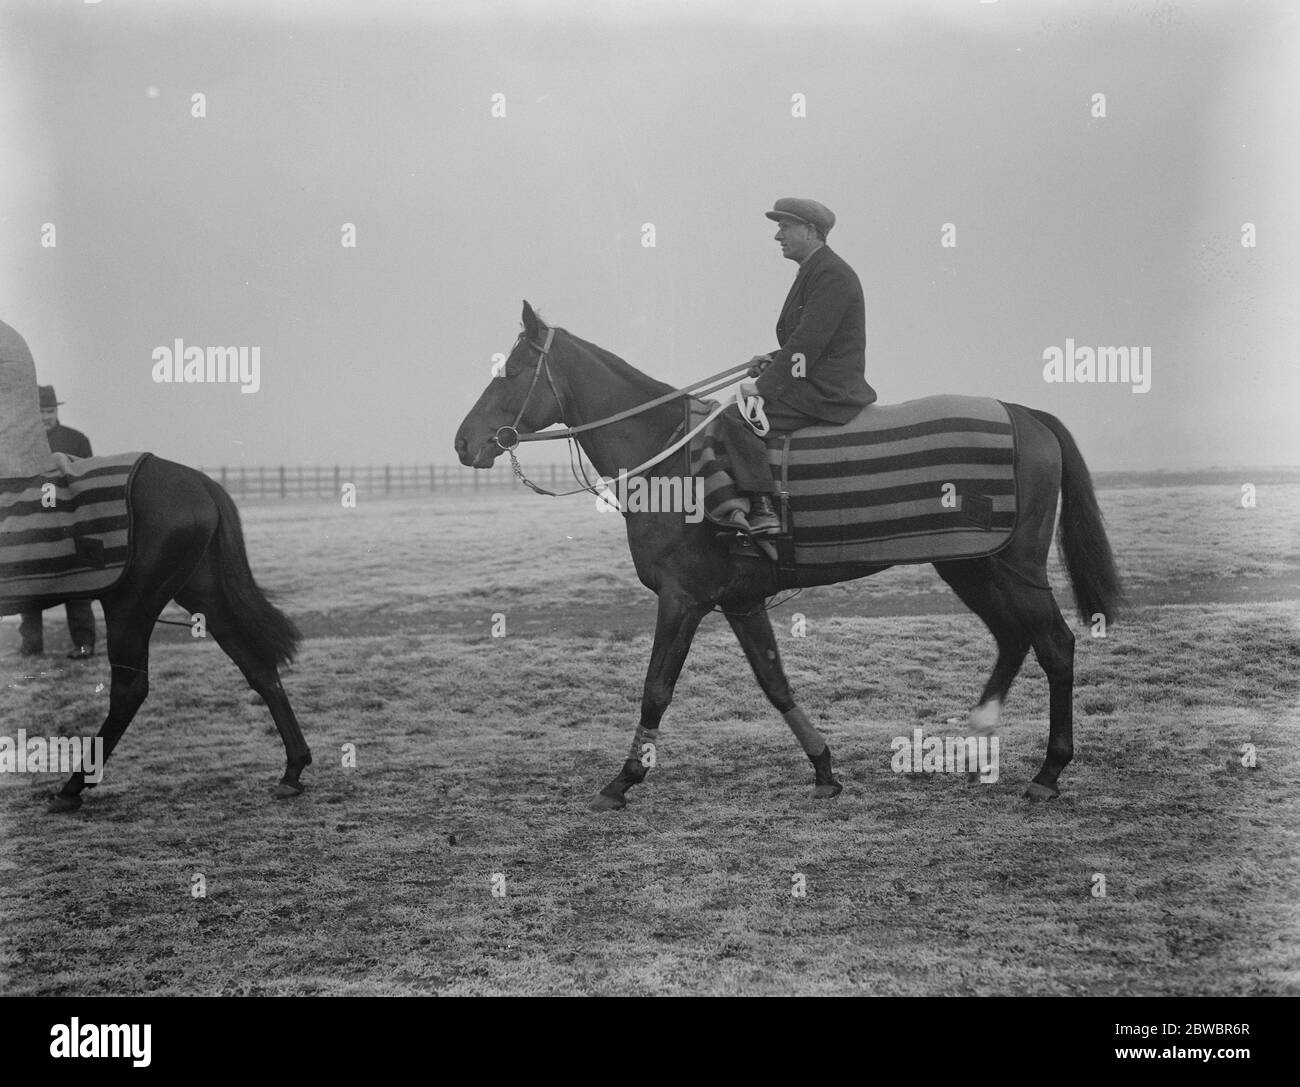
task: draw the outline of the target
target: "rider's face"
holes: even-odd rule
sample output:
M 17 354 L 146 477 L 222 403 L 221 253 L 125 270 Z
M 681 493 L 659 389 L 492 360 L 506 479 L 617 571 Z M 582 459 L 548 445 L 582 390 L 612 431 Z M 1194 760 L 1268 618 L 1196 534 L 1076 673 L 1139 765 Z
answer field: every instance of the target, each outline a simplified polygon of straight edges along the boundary
M 790 260 L 801 261 L 818 247 L 819 240 L 813 227 L 807 224 L 788 220 L 780 220 L 774 239 L 780 244 L 783 255 Z

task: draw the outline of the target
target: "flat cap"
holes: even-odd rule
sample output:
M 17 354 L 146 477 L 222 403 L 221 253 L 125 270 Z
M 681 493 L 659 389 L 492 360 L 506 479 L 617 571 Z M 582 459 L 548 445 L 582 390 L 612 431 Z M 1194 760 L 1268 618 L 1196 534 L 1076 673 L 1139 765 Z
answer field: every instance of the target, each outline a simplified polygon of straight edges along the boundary
M 817 201 L 808 199 L 787 197 L 776 200 L 773 210 L 765 213 L 766 217 L 774 221 L 789 220 L 805 223 L 821 230 L 824 235 L 834 226 L 836 219 L 834 213 Z

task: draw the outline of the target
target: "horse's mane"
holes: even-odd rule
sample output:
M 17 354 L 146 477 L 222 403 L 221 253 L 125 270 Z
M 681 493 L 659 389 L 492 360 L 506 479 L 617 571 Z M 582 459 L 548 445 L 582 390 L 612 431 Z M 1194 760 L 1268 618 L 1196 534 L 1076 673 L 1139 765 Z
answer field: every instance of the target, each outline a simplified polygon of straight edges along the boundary
M 615 354 L 589 341 L 584 340 L 563 327 L 550 325 L 540 313 L 535 310 L 540 321 L 565 335 L 597 356 L 604 365 L 617 375 L 656 394 L 672 391 L 675 387 L 652 377 L 637 369 Z

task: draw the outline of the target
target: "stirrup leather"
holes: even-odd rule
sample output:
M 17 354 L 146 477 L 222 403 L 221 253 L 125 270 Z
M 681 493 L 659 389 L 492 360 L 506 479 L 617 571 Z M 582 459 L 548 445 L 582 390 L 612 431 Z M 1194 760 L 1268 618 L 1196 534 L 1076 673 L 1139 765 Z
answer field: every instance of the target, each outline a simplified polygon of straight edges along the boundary
M 741 415 L 750 425 L 759 436 L 765 438 L 770 431 L 770 425 L 764 409 L 764 399 L 761 395 L 745 396 L 737 391 L 737 405 Z

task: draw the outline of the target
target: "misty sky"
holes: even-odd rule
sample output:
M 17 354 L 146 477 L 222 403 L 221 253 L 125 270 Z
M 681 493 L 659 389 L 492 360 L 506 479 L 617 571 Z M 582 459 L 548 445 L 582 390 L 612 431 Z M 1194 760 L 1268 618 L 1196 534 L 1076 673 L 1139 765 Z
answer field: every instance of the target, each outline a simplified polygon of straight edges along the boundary
M 4 3 L 0 5 L 0 316 L 28 338 L 43 382 L 58 386 L 64 422 L 87 432 L 99 453 L 143 448 L 191 464 L 454 463 L 453 432 L 517 333 L 520 301 L 661 379 L 680 385 L 775 347 L 774 324 L 796 266 L 782 259 L 763 214 L 779 196 L 812 196 L 839 216 L 829 244 L 858 271 L 867 297 L 867 376 L 885 403 L 942 392 L 998 396 L 1059 414 L 1095 469 L 1300 464 L 1298 139 L 1297 15 L 1286 3 L 1033 2 L 960 0 L 839 4 L 328 3 Z M 262 388 L 154 383 L 152 351 L 180 337 L 189 345 L 260 346 Z M 1045 383 L 1043 351 L 1071 337 L 1078 345 L 1151 347 L 1151 387 Z M 526 460 L 562 460 L 561 447 L 531 448 Z M 339 244 L 345 222 L 356 224 L 357 248 Z M 190 115 L 195 92 L 206 95 L 206 118 Z M 1258 245 L 1242 247 L 1242 224 L 1254 223 Z M 955 225 L 956 248 L 940 246 L 943 224 Z M 57 247 L 41 246 L 44 223 L 55 224 Z M 505 94 L 506 117 L 491 116 L 492 95 Z M 656 247 L 642 246 L 642 223 L 654 223 Z M 806 95 L 806 117 L 792 117 L 793 94 Z M 1105 94 L 1105 118 L 1092 117 L 1095 93 Z

